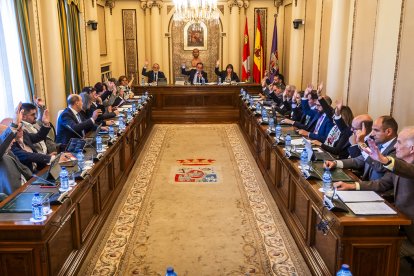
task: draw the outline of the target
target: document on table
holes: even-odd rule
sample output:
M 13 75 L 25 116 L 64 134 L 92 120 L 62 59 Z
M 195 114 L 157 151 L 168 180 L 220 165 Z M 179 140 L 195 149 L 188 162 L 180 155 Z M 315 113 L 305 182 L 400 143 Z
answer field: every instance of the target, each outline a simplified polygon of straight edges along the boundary
M 349 203 L 346 203 L 347 207 L 356 215 L 395 215 L 398 213 L 383 202 L 356 202 L 352 203 L 348 202 Z
M 383 198 L 373 191 L 337 191 L 337 194 L 341 200 L 345 203 L 352 202 L 383 202 L 384 200 Z

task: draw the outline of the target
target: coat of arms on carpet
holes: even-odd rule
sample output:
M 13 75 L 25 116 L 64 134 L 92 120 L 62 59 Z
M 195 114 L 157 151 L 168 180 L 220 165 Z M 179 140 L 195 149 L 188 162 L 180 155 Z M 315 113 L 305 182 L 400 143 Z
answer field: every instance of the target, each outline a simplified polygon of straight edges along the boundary
M 174 168 L 174 182 L 179 183 L 197 182 L 198 183 L 218 183 L 218 176 L 216 168 L 214 166 L 210 166 L 216 161 L 212 159 L 196 158 L 198 159 L 185 159 L 177 160 L 177 163 L 181 165 Z

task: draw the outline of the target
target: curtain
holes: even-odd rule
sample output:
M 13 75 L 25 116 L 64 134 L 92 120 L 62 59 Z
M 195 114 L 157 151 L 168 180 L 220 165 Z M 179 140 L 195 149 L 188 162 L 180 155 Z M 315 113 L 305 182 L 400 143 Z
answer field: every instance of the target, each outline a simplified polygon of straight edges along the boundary
M 35 87 L 33 71 L 32 54 L 32 50 L 30 37 L 29 18 L 28 9 L 26 0 L 15 0 L 15 6 L 17 25 L 19 33 L 22 55 L 23 66 L 27 84 L 28 84 L 28 88 L 32 98 L 35 94 Z
M 77 5 L 72 2 L 69 7 L 70 21 L 70 26 L 71 44 L 72 62 L 73 82 L 74 88 L 79 94 L 82 89 L 83 85 L 82 59 L 82 54 L 80 33 L 80 29 L 79 10 Z
M 65 0 L 58 0 L 58 8 L 59 24 L 61 32 L 61 40 L 63 59 L 64 72 L 65 84 L 65 90 L 66 96 L 73 92 L 71 69 L 70 53 L 69 44 L 69 37 L 67 19 L 68 21 L 66 10 L 66 4 Z

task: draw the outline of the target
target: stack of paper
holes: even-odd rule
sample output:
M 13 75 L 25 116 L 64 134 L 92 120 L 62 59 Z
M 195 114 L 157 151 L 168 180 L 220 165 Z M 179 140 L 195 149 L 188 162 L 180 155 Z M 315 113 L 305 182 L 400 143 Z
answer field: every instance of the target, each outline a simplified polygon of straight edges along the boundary
M 376 193 L 372 191 L 337 191 L 338 196 L 347 206 L 355 215 L 395 215 L 398 213 L 391 208 L 385 203 L 383 198 Z

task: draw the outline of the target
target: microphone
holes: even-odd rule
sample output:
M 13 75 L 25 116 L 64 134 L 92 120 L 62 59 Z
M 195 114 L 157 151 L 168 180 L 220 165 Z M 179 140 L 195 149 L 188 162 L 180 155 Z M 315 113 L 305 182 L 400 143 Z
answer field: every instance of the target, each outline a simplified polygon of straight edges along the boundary
M 82 140 L 85 141 L 86 145 L 92 147 L 97 153 L 97 149 L 90 143 L 92 142 L 88 142 L 85 138 L 80 135 L 69 125 L 64 125 L 64 127 L 68 129 L 78 137 Z

